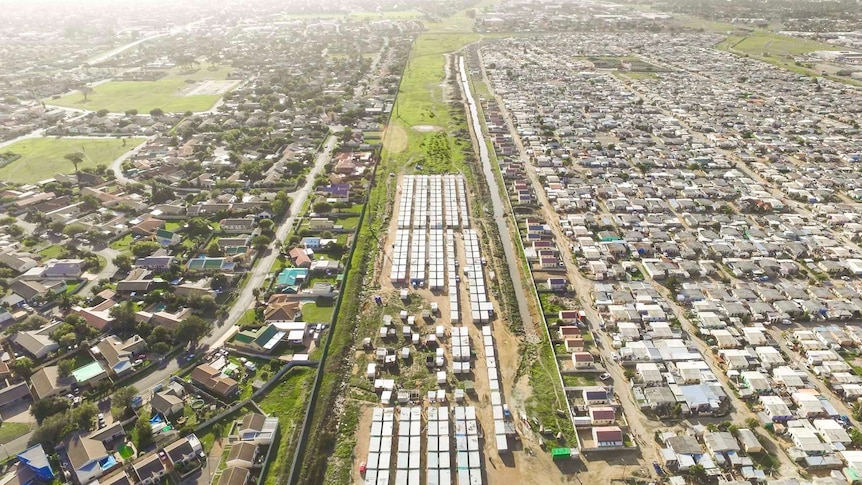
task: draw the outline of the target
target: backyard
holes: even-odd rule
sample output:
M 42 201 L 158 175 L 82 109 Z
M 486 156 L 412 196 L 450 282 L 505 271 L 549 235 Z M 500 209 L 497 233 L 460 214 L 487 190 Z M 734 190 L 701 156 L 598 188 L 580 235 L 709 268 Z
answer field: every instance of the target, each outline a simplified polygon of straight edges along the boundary
M 302 420 L 310 387 L 315 374 L 312 368 L 294 368 L 287 372 L 281 382 L 270 390 L 267 394 L 259 403 L 260 408 L 268 414 L 279 418 L 279 441 L 275 443 L 274 456 L 266 470 L 264 485 L 272 485 L 284 482 L 286 471 L 290 464 L 290 457 L 293 452 L 296 428 Z

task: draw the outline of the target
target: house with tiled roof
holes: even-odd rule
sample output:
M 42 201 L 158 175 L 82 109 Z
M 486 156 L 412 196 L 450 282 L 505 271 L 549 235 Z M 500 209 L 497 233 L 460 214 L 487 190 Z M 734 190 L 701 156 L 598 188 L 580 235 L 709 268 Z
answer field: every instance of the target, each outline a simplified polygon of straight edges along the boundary
M 207 364 L 202 364 L 194 369 L 190 376 L 193 382 L 208 391 L 223 397 L 232 397 L 238 390 L 238 383 L 233 379 L 224 375 L 218 370 Z

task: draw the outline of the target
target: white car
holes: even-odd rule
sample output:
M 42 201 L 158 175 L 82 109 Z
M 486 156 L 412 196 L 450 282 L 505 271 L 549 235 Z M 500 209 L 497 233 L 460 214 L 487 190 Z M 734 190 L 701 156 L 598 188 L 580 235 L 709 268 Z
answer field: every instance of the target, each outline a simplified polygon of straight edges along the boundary
M 599 376 L 599 380 L 606 381 L 611 379 L 611 375 L 608 373 L 604 373 Z

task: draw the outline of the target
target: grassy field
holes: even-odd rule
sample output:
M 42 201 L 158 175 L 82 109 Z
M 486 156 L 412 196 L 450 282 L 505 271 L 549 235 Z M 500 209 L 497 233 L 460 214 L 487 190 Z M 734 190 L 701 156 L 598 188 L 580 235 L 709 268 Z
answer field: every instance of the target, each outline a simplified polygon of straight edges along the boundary
M 422 35 L 416 40 L 403 76 L 392 119 L 383 139 L 384 156 L 403 166 L 409 162 L 421 165 L 421 172 L 438 173 L 462 170 L 464 157 L 461 150 L 471 146 L 467 137 L 456 137 L 449 135 L 458 130 L 467 129 L 463 119 L 455 120 L 450 111 L 450 106 L 444 96 L 443 82 L 445 78 L 445 54 L 455 51 L 478 39 L 478 35 L 470 34 L 427 33 Z M 415 127 L 433 127 L 436 131 L 421 131 Z
M 422 17 L 422 13 L 416 10 L 397 10 L 393 11 L 367 12 L 331 13 L 323 14 L 319 13 L 297 14 L 286 15 L 280 18 L 284 20 L 319 19 L 343 19 L 347 18 L 359 20 L 406 19 L 414 19 Z
M 55 244 L 47 247 L 39 251 L 39 255 L 47 259 L 58 258 L 62 257 L 65 251 L 63 247 L 59 244 Z
M 138 138 L 123 139 L 109 138 L 100 139 L 44 138 L 35 138 L 20 141 L 6 147 L 1 150 L 18 154 L 22 157 L 0 169 L 0 180 L 15 183 L 33 183 L 48 178 L 57 173 L 74 173 L 74 165 L 63 157 L 67 154 L 77 152 L 85 154 L 84 162 L 80 164 L 79 169 L 108 164 L 145 140 Z
M 296 431 L 295 427 L 299 425 L 302 419 L 310 389 L 315 373 L 312 368 L 297 368 L 289 370 L 283 380 L 270 391 L 259 403 L 260 408 L 271 416 L 279 417 L 279 439 L 268 466 L 265 471 L 265 485 L 274 485 L 278 483 L 284 483 L 286 476 L 281 476 L 286 473 L 291 463 Z
M 819 42 L 763 32 L 757 32 L 749 36 L 732 36 L 728 38 L 728 42 L 733 50 L 751 55 L 768 57 L 773 56 L 796 56 L 820 50 L 841 50 L 835 46 Z
M 819 50 L 840 50 L 840 48 L 829 44 L 760 31 L 747 36 L 739 35 L 731 35 L 717 45 L 716 48 L 738 54 L 747 55 L 755 59 L 772 64 L 780 68 L 806 76 L 817 77 L 823 76 L 835 81 L 857 86 L 862 86 L 860 82 L 846 77 L 827 75 L 817 70 L 796 63 L 795 57 Z
M 77 92 L 55 99 L 45 100 L 47 104 L 92 110 L 107 109 L 114 112 L 121 112 L 135 108 L 141 113 L 147 113 L 157 107 L 166 112 L 204 111 L 209 109 L 220 99 L 222 95 L 204 95 L 184 96 L 183 92 L 196 84 L 189 81 L 213 80 L 218 81 L 226 80 L 232 69 L 227 66 L 220 66 L 213 70 L 203 65 L 198 69 L 187 74 L 177 68 L 171 69 L 168 75 L 156 81 L 113 81 L 96 86 L 85 102 L 82 94 Z
M 8 422 L 3 422 L 0 426 L 0 444 L 5 444 L 28 433 L 30 430 L 30 426 L 24 423 Z

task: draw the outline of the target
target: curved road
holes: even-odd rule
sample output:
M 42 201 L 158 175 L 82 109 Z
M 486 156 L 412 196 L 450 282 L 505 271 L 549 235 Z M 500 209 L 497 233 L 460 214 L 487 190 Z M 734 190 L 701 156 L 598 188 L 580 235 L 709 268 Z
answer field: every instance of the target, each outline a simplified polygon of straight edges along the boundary
M 240 292 L 226 319 L 207 336 L 200 341 L 199 345 L 217 348 L 238 331 L 240 327 L 236 324 L 246 311 L 253 306 L 255 300 L 254 289 L 262 286 L 269 274 L 269 270 L 279 254 L 277 251 L 270 251 L 267 255 L 263 256 L 251 270 L 249 280 Z M 284 239 L 296 221 L 297 216 L 314 187 L 314 178 L 322 172 L 324 167 L 330 160 L 337 141 L 336 135 L 329 135 L 322 150 L 318 155 L 314 165 L 307 177 L 304 185 L 289 195 L 292 199 L 288 217 L 277 227 L 275 240 L 280 241 Z M 180 359 L 174 359 L 163 369 L 158 370 L 136 382 L 135 386 L 139 392 L 145 395 L 146 391 L 170 377 L 173 372 L 179 369 Z

